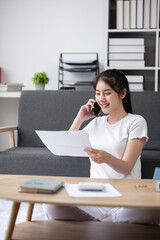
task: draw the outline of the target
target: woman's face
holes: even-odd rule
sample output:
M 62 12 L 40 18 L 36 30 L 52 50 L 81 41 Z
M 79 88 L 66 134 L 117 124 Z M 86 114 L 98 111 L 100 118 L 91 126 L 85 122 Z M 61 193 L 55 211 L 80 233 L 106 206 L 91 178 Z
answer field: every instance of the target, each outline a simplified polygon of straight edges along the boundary
M 103 80 L 99 80 L 96 87 L 96 93 L 95 98 L 97 102 L 100 106 L 104 114 L 107 114 L 117 112 L 115 111 L 119 110 L 119 107 L 123 105 L 122 103 L 123 94 L 121 94 L 122 96 L 119 96 L 117 92 L 116 92 L 111 88 L 109 84 L 105 83 Z

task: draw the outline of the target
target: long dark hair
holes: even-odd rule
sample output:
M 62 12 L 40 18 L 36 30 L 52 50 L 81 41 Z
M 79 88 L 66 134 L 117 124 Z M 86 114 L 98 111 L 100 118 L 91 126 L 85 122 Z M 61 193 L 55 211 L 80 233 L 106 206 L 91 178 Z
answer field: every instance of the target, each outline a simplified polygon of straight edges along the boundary
M 123 106 L 126 112 L 128 113 L 132 113 L 132 107 L 130 93 L 128 81 L 126 77 L 121 71 L 114 69 L 110 69 L 100 73 L 97 77 L 93 84 L 94 89 L 96 90 L 96 87 L 99 80 L 101 80 L 110 85 L 111 88 L 120 95 L 124 89 L 125 87 L 126 91 L 126 95 L 125 98 L 122 99 Z

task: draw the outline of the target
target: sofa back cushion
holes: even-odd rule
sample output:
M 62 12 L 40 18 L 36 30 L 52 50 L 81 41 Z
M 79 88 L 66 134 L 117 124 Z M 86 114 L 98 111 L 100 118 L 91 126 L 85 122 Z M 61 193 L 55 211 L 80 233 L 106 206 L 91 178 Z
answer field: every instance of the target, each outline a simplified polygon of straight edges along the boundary
M 50 90 L 49 91 L 45 90 L 46 91 L 23 91 L 21 95 L 19 106 L 19 111 L 18 134 L 18 146 L 33 147 L 43 147 L 43 144 L 35 132 L 35 130 L 68 130 L 72 123 L 81 105 L 86 103 L 89 98 L 94 98 L 94 91 L 86 91 L 62 90 L 58 91 Z
M 149 91 L 146 91 L 142 92 L 132 92 L 131 95 L 133 110 L 134 113 L 142 115 L 146 120 L 147 121 L 148 131 L 149 141 L 145 144 L 144 149 L 151 150 L 160 150 L 160 125 L 159 127 L 160 121 L 160 93 L 158 92 Z
M 68 130 L 79 109 L 81 105 L 86 103 L 89 98 L 94 98 L 94 91 L 85 91 L 63 90 L 58 91 L 54 90 L 46 91 L 23 91 L 21 95 L 19 109 L 19 121 L 18 125 L 19 129 L 18 134 L 18 146 L 35 147 L 40 147 L 44 146 L 43 144 L 35 132 L 35 130 Z M 131 96 L 133 109 L 133 113 L 142 115 L 146 119 L 148 126 L 148 132 L 149 140 L 147 144 L 145 144 L 144 149 L 149 149 L 160 150 L 160 129 L 159 125 L 160 121 L 160 92 L 155 92 L 146 91 L 142 92 L 131 92 Z M 82 127 L 83 127 L 89 122 L 85 122 Z

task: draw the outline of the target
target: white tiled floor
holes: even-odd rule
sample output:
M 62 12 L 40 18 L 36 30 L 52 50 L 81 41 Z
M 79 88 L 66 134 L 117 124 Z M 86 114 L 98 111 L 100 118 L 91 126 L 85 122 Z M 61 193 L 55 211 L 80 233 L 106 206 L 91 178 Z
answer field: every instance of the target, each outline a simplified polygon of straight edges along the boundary
M 3 240 L 4 240 L 5 232 L 7 228 L 10 214 L 12 205 L 12 203 L 11 201 L 3 200 L 0 199 L 0 239 Z M 33 215 L 33 220 L 38 220 L 45 219 L 45 217 L 43 209 L 41 204 L 35 204 Z M 24 222 L 25 220 L 28 204 L 26 203 L 22 203 L 20 209 L 16 222 L 17 223 Z

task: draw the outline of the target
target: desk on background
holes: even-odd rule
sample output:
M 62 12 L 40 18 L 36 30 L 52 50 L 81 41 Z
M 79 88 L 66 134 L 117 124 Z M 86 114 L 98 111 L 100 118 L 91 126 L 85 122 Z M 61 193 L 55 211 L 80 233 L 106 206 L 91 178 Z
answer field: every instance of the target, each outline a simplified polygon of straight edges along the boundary
M 147 209 L 160 209 L 160 193 L 155 191 L 156 180 L 148 180 L 118 179 L 114 179 L 110 180 L 102 179 L 77 178 L 73 177 L 52 177 L 36 176 L 4 175 L 0 175 L 0 198 L 3 199 L 10 200 L 14 202 L 6 235 L 6 240 L 11 239 L 13 231 L 15 226 L 15 222 L 19 209 L 21 202 L 26 202 L 31 203 L 27 217 L 27 220 L 31 221 L 33 205 L 35 203 L 45 203 L 64 206 L 96 206 L 119 207 L 125 207 Z M 27 181 L 34 178 L 43 179 L 57 180 L 61 180 L 67 183 L 77 183 L 81 181 L 94 181 L 107 183 L 108 182 L 112 184 L 118 191 L 122 193 L 122 197 L 108 198 L 77 198 L 69 197 L 65 189 L 66 188 L 62 188 L 55 194 L 48 194 L 18 193 L 18 186 Z M 144 187 L 138 187 L 140 186 L 146 186 Z M 23 237 L 23 230 L 22 235 Z

